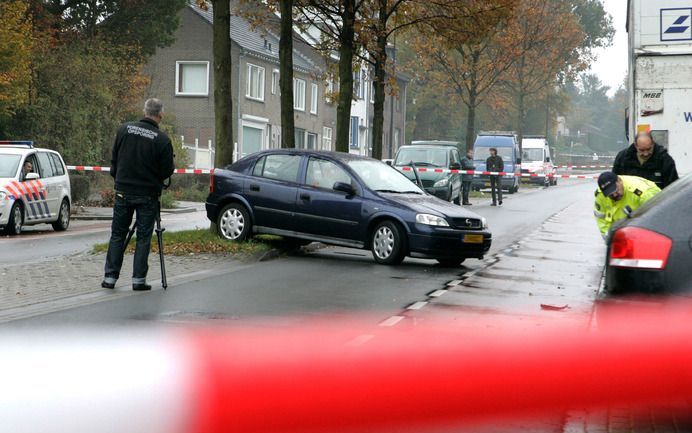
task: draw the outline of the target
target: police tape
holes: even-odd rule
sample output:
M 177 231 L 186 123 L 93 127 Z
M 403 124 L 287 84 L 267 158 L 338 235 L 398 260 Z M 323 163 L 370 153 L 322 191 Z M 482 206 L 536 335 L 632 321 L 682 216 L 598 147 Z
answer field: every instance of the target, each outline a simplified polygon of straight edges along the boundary
M 0 417 L 3 431 L 41 433 L 109 433 L 132 432 L 163 433 L 301 433 L 367 431 L 438 431 L 439 427 L 559 414 L 568 409 L 595 410 L 631 403 L 643 405 L 692 400 L 692 324 L 688 301 L 678 305 L 626 308 L 598 313 L 598 330 L 585 330 L 582 321 L 488 315 L 493 326 L 479 325 L 477 317 L 442 321 L 426 320 L 408 328 L 373 328 L 372 320 L 299 320 L 300 325 L 278 328 L 265 325 L 227 328 L 184 327 L 128 330 L 6 331 L 0 335 L 3 355 L 0 359 Z
M 88 166 L 82 166 L 80 165 L 76 166 L 72 165 L 68 165 L 67 170 L 80 171 L 110 172 L 110 167 Z M 175 169 L 174 173 L 181 174 L 210 174 L 214 169 Z
M 589 168 L 587 169 L 594 168 L 612 168 L 612 165 L 558 165 L 560 166 L 555 166 L 555 168 L 574 169 L 582 169 Z
M 434 168 L 436 169 L 416 167 L 416 171 L 422 173 L 428 172 L 441 173 L 463 174 L 474 175 L 483 175 L 496 176 L 511 177 L 534 178 L 559 178 L 582 179 L 597 179 L 599 175 L 574 175 L 556 174 L 534 173 L 499 172 L 464 170 L 448 169 Z M 412 167 L 401 167 L 401 171 L 412 171 Z

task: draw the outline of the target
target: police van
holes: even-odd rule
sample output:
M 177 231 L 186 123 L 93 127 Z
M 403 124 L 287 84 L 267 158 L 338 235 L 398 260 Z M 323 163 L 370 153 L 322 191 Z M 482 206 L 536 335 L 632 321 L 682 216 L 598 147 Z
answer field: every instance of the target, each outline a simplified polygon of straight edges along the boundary
M 0 227 L 5 234 L 14 235 L 20 234 L 23 226 L 49 222 L 57 232 L 67 230 L 70 221 L 71 195 L 70 181 L 65 163 L 59 153 L 48 149 L 35 148 L 32 141 L 0 141 Z

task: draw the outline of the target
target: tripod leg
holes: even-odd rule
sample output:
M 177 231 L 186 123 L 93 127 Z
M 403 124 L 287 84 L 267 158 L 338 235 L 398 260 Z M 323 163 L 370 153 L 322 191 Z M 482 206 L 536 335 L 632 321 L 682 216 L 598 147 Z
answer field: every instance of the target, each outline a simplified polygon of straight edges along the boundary
M 166 291 L 167 285 L 167 281 L 165 267 L 164 259 L 163 242 L 163 233 L 166 229 L 161 227 L 161 220 L 160 211 L 161 207 L 159 202 L 157 215 L 156 220 L 156 231 L 159 253 L 161 271 L 162 279 L 162 286 Z

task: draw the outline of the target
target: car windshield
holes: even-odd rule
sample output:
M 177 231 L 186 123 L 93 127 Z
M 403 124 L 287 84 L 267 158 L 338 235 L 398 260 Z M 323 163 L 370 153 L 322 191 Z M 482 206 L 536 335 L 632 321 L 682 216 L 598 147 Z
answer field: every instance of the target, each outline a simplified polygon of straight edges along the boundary
M 490 155 L 489 147 L 475 147 L 474 150 L 474 160 L 481 161 L 485 161 Z M 506 162 L 512 162 L 512 147 L 497 147 L 497 154 Z
M 434 148 L 427 149 L 425 148 L 401 148 L 396 156 L 395 165 L 399 166 L 408 165 L 412 160 L 414 164 L 418 166 L 424 166 L 447 167 L 447 155 L 448 153 L 446 149 Z
M 20 155 L 8 154 L 0 154 L 0 178 L 10 178 L 15 176 L 21 157 Z
M 522 154 L 522 160 L 526 162 L 537 161 L 543 161 L 543 149 L 538 148 L 534 148 L 532 149 L 523 149 Z
M 401 172 L 379 161 L 363 160 L 353 160 L 348 162 L 349 166 L 365 184 L 371 190 L 382 192 L 401 193 L 410 193 L 423 194 L 423 191 Z

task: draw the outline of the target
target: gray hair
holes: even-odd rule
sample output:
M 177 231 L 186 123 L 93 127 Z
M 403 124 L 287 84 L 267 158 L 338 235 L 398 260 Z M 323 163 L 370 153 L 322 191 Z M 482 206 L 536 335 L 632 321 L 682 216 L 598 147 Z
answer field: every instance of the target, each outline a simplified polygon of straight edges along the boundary
M 163 103 L 159 99 L 155 98 L 147 99 L 144 105 L 144 112 L 145 116 L 150 117 L 161 117 L 163 113 Z

